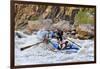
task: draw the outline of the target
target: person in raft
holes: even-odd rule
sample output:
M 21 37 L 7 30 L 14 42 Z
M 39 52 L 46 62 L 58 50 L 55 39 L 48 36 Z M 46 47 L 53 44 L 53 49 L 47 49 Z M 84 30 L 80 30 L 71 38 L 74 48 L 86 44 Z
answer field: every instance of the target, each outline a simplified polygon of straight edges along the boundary
M 74 45 L 72 45 L 65 39 L 63 39 L 63 31 L 59 30 L 53 31 L 52 30 L 50 34 L 50 31 L 49 31 L 45 29 L 41 29 L 41 30 L 37 32 L 37 35 L 39 39 L 45 43 L 49 44 L 50 43 L 55 50 L 60 50 L 69 49 L 73 48 L 74 49 L 72 46 Z M 50 35 L 50 36 L 49 37 L 49 35 Z
M 57 30 L 51 33 L 52 35 L 52 37 L 50 41 L 49 41 L 53 46 L 55 49 L 59 50 L 70 49 L 74 49 L 78 50 L 79 49 L 75 44 L 68 42 L 69 41 L 65 38 L 63 38 L 63 31 L 59 29 L 55 29 Z
M 54 30 L 49 33 L 50 37 L 51 38 L 49 42 L 53 45 L 53 47 L 59 50 L 64 49 L 67 45 L 68 41 L 63 40 L 63 31 L 59 29 L 56 29 Z

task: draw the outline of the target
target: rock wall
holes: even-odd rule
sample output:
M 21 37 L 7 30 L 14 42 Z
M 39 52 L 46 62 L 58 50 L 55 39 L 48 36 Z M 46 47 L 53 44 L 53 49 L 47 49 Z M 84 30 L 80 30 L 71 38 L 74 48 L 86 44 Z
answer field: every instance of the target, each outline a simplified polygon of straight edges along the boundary
M 68 21 L 72 24 L 74 24 L 74 18 L 77 13 L 79 10 L 79 8 L 72 7 L 60 6 L 52 6 L 48 5 L 50 6 L 46 5 L 41 5 L 27 4 L 17 4 L 16 2 L 15 7 L 15 29 L 20 29 L 24 27 L 26 25 L 27 25 L 29 20 L 33 20 L 44 19 L 50 19 L 54 22 L 52 23 L 56 23 L 62 20 L 64 20 Z
M 87 24 L 85 25 L 80 23 L 77 27 L 74 26 L 77 21 L 77 19 L 75 22 L 75 17 L 78 13 L 80 11 L 88 11 L 88 15 L 89 14 L 88 16 L 93 16 L 91 17 L 92 19 L 95 17 L 93 17 L 94 10 L 90 8 L 76 7 L 60 6 L 43 5 L 29 4 L 19 4 L 17 3 L 14 5 L 15 9 L 15 30 L 21 30 L 25 29 L 27 33 L 30 33 L 31 35 L 32 31 L 34 31 L 38 30 L 42 28 L 47 28 L 45 29 L 51 28 L 53 27 L 58 28 L 66 32 L 68 32 L 73 35 L 74 33 L 74 36 L 81 39 L 85 39 L 89 38 L 94 37 L 94 24 L 92 27 L 91 24 Z

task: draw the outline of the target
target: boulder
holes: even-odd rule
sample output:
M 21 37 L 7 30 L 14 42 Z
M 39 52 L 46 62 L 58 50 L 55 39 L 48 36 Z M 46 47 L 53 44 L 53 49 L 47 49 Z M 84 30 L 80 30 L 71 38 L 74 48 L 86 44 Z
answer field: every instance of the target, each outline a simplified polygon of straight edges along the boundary
M 81 24 L 76 27 L 77 37 L 81 39 L 87 39 L 95 37 L 94 36 L 94 25 L 88 24 Z
M 47 29 L 51 26 L 52 22 L 52 20 L 48 19 L 44 19 L 46 20 L 38 20 L 32 21 L 28 21 L 28 24 L 26 30 L 28 33 L 32 33 L 33 31 L 37 31 L 43 28 Z
M 66 32 L 70 30 L 71 30 L 71 24 L 70 26 L 69 21 L 62 20 L 62 21 L 57 22 L 59 23 L 53 24 L 53 27 L 60 29 Z

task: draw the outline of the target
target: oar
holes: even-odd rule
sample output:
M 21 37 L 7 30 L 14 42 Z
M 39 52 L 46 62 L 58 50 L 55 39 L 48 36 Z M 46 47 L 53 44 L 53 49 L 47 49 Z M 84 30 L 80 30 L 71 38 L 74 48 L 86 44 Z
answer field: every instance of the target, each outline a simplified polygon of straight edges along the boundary
M 39 42 L 35 44 L 29 45 L 20 49 L 22 51 L 35 45 L 42 43 L 44 41 L 40 42 Z
M 67 38 L 67 39 L 76 45 L 81 48 L 81 46 L 74 42 Z

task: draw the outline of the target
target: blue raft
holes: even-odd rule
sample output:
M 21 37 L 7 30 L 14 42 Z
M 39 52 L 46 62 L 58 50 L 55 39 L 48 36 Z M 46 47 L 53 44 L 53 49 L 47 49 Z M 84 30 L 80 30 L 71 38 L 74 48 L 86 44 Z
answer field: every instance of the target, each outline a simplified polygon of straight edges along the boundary
M 79 50 L 79 47 L 76 45 L 72 43 L 70 44 L 66 47 L 63 49 L 67 50 L 70 49 Z
M 67 44 L 69 45 L 67 46 L 62 50 L 70 50 L 74 49 L 75 50 L 79 50 L 80 49 L 76 44 L 70 43 L 71 44 Z M 59 44 L 57 43 L 56 43 L 49 41 L 53 46 L 54 48 L 58 49 L 59 48 Z

